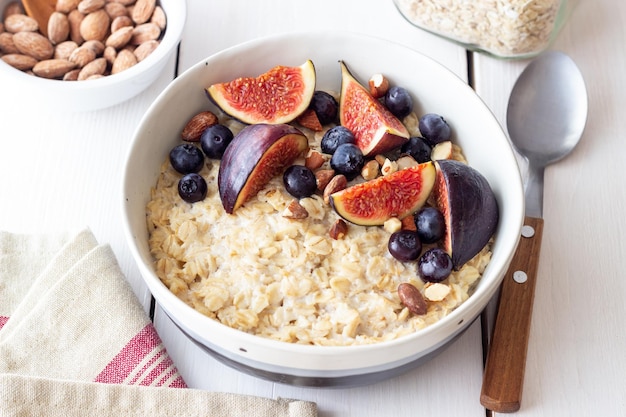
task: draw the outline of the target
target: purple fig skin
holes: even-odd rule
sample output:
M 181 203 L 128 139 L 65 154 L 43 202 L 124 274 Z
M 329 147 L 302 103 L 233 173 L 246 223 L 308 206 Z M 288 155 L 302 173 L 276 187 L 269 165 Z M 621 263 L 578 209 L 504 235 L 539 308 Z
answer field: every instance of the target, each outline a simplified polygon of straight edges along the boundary
M 447 218 L 446 225 L 450 241 L 449 247 L 445 248 L 451 256 L 454 270 L 458 270 L 468 261 L 478 254 L 489 241 L 495 232 L 499 221 L 499 212 L 497 200 L 486 178 L 475 169 L 464 163 L 454 160 L 440 160 L 435 163 L 443 181 L 437 188 L 437 204 Z
M 273 178 L 289 165 L 308 148 L 308 139 L 301 131 L 294 127 L 286 124 L 256 124 L 247 126 L 236 135 L 226 149 L 222 158 L 218 175 L 218 188 L 223 207 L 227 213 L 231 214 L 246 201 L 253 196 Z

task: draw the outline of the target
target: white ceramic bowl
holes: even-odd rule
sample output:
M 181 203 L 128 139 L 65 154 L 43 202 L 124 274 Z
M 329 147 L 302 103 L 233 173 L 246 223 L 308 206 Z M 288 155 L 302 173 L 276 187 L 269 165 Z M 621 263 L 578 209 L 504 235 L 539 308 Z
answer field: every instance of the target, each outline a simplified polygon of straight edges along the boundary
M 69 111 L 90 111 L 109 107 L 123 102 L 137 95 L 153 83 L 163 71 L 169 59 L 175 51 L 180 40 L 186 19 L 186 2 L 182 0 L 158 0 L 167 17 L 167 26 L 160 44 L 147 58 L 136 65 L 122 72 L 95 80 L 72 82 L 46 79 L 27 74 L 14 68 L 0 59 L 0 84 L 5 100 L 8 93 L 15 102 L 20 102 L 65 109 Z M 4 9 L 11 0 L 0 0 L 0 13 Z
M 431 357 L 461 333 L 479 315 L 498 288 L 518 242 L 523 216 L 523 191 L 517 163 L 505 134 L 492 114 L 469 86 L 447 69 L 425 56 L 399 45 L 378 39 L 340 32 L 286 34 L 254 41 L 223 51 L 200 62 L 173 81 L 148 110 L 136 131 L 126 164 L 123 183 L 123 212 L 125 232 L 131 249 L 145 281 L 159 303 L 175 323 L 195 342 L 232 366 L 271 380 L 299 385 L 320 386 L 348 386 L 374 382 L 405 371 Z M 212 107 L 203 89 L 213 83 L 227 81 L 239 76 L 255 76 L 276 65 L 299 65 L 312 58 L 317 72 L 317 89 L 339 91 L 340 83 L 339 60 L 344 60 L 359 80 L 367 80 L 372 74 L 383 73 L 394 83 L 405 87 L 414 95 L 417 112 L 433 112 L 446 115 L 470 163 L 488 179 L 497 197 L 500 211 L 500 220 L 493 249 L 493 257 L 473 295 L 455 311 L 435 324 L 414 334 L 388 342 L 364 346 L 338 347 L 303 346 L 270 340 L 232 329 L 204 316 L 181 301 L 163 285 L 155 273 L 148 245 L 145 207 L 150 197 L 150 188 L 156 184 L 160 166 L 171 148 L 180 142 L 180 133 L 187 120 L 198 112 Z

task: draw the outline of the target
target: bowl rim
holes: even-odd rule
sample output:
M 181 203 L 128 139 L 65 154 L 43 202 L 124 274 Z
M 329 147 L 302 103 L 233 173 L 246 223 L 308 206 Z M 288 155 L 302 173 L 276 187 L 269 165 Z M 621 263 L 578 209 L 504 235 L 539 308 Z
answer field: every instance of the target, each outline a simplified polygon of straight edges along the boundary
M 491 111 L 471 87 L 453 72 L 432 58 L 403 44 L 374 36 L 342 30 L 326 31 L 283 32 L 237 44 L 204 58 L 189 68 L 169 85 L 149 107 L 136 130 L 127 157 L 122 179 L 123 197 L 123 219 L 125 233 L 134 259 L 138 264 L 142 277 L 159 304 L 172 320 L 204 320 L 207 328 L 218 328 L 237 342 L 232 345 L 240 345 L 252 344 L 278 353 L 287 351 L 300 355 L 315 355 L 325 358 L 337 357 L 346 358 L 359 352 L 374 352 L 382 355 L 391 347 L 398 347 L 407 352 L 411 351 L 410 344 L 416 338 L 424 339 L 434 338 L 447 329 L 460 329 L 468 325 L 480 312 L 495 293 L 511 260 L 518 241 L 523 219 L 523 195 L 518 165 L 512 148 L 502 128 Z M 227 326 L 202 314 L 185 303 L 172 293 L 160 280 L 151 268 L 142 262 L 143 257 L 135 243 L 135 235 L 127 212 L 129 191 L 128 162 L 138 150 L 138 136 L 148 121 L 159 109 L 170 94 L 189 77 L 214 61 L 234 56 L 243 51 L 270 43 L 283 42 L 292 42 L 311 37 L 318 38 L 321 36 L 361 42 L 367 42 L 401 49 L 436 67 L 450 78 L 464 94 L 470 94 L 477 103 L 482 103 L 483 111 L 490 113 L 490 123 L 495 123 L 503 141 L 507 141 L 508 154 L 502 156 L 515 166 L 516 174 L 511 187 L 517 190 L 518 203 L 509 214 L 512 231 L 501 252 L 507 251 L 508 255 L 500 259 L 500 265 L 489 263 L 485 273 L 499 267 L 501 276 L 489 287 L 479 285 L 470 298 L 473 302 L 466 301 L 448 315 L 419 331 L 392 340 L 363 345 L 337 346 L 327 346 L 305 345 L 280 341 L 250 334 Z M 186 328 L 192 337 L 205 341 L 201 335 L 196 334 L 193 329 Z M 245 356 L 251 356 L 249 351 L 241 355 L 241 360 L 246 361 Z M 177 315 L 171 314 L 170 307 L 176 308 Z M 483 303 L 479 311 L 475 311 L 477 303 Z M 502 228 L 500 219 L 498 226 L 498 232 Z M 312 370 L 303 363 L 302 368 Z

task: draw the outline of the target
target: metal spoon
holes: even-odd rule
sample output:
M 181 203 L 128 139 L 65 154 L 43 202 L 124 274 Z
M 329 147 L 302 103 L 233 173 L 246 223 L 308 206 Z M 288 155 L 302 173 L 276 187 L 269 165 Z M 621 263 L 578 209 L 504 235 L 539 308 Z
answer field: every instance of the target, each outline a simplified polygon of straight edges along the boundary
M 512 91 L 507 108 L 507 125 L 510 137 L 517 150 L 528 159 L 528 177 L 525 183 L 526 216 L 520 242 L 502 285 L 496 320 L 486 362 L 480 403 L 490 410 L 498 412 L 513 412 L 519 410 L 520 406 L 537 271 L 543 226 L 543 176 L 545 167 L 567 155 L 579 141 L 586 123 L 588 106 L 586 89 L 581 73 L 571 58 L 560 52 L 546 52 L 531 62 L 521 74 Z
M 48 34 L 48 21 L 51 15 L 55 11 L 57 0 L 22 0 L 22 3 L 27 14 L 38 22 L 40 32 L 46 37 Z

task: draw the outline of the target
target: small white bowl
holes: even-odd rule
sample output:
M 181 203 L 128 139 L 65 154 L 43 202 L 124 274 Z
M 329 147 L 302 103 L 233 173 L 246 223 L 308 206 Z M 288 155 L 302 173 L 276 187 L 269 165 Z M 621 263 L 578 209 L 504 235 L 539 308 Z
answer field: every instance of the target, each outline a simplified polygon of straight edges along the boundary
M 313 386 L 351 386 L 373 382 L 407 371 L 438 353 L 472 323 L 496 292 L 510 262 L 519 239 L 524 209 L 522 184 L 516 160 L 507 138 L 494 116 L 470 87 L 450 71 L 422 54 L 397 44 L 365 36 L 341 32 L 314 32 L 285 34 L 249 42 L 218 53 L 200 62 L 174 80 L 149 109 L 137 129 L 127 158 L 123 182 L 123 220 L 128 243 L 145 281 L 157 301 L 180 329 L 199 345 L 228 364 L 260 377 L 291 384 Z M 340 60 L 344 60 L 358 79 L 365 80 L 375 73 L 385 74 L 393 83 L 406 87 L 415 97 L 416 111 L 442 113 L 453 126 L 457 142 L 463 149 L 470 164 L 485 176 L 492 186 L 499 205 L 500 217 L 491 260 L 473 295 L 458 308 L 436 323 L 415 333 L 392 341 L 362 346 L 336 347 L 299 345 L 271 340 L 233 329 L 203 315 L 176 297 L 157 277 L 149 248 L 146 221 L 146 205 L 162 164 L 171 148 L 180 142 L 180 134 L 186 122 L 198 112 L 214 108 L 203 90 L 212 83 L 228 81 L 239 76 L 256 76 L 277 65 L 296 66 L 310 58 L 316 67 L 317 89 L 340 92 Z
M 182 0 L 158 0 L 166 15 L 167 25 L 159 46 L 144 60 L 126 70 L 116 74 L 93 80 L 73 82 L 47 79 L 28 74 L 14 68 L 0 59 L 0 90 L 5 101 L 9 95 L 14 102 L 61 108 L 71 111 L 91 111 L 109 107 L 123 102 L 137 95 L 153 83 L 163 71 L 169 59 L 175 51 L 180 40 L 186 19 L 186 2 Z M 11 0 L 0 0 L 0 13 L 6 6 Z

